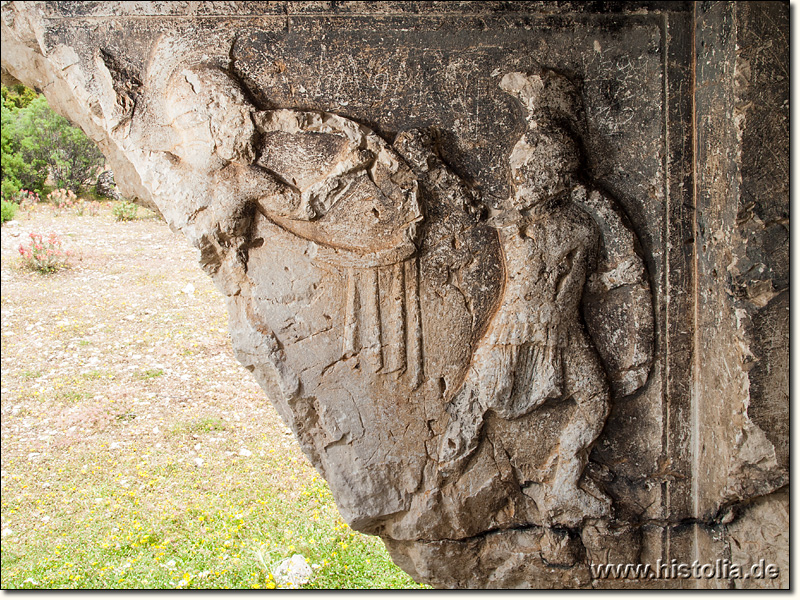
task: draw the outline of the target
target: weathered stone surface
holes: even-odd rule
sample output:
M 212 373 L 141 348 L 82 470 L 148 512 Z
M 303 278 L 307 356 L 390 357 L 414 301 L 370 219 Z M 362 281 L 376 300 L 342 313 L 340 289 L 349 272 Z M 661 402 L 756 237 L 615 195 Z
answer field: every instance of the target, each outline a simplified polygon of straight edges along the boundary
M 699 131 L 699 157 L 708 167 L 699 173 L 706 185 L 699 197 L 698 232 L 703 251 L 698 262 L 700 315 L 699 339 L 709 366 L 697 392 L 701 434 L 698 462 L 708 464 L 704 454 L 719 458 L 723 467 L 707 474 L 705 484 L 697 491 L 700 514 L 711 515 L 721 504 L 767 492 L 788 481 L 788 455 L 783 444 L 788 438 L 788 381 L 781 378 L 788 376 L 788 94 L 787 81 L 788 41 L 774 29 L 789 16 L 764 3 L 748 4 L 733 13 L 703 13 L 699 37 L 714 36 L 717 48 L 697 76 L 703 81 L 721 78 L 698 93 L 698 100 L 708 111 L 704 128 Z M 764 34 L 769 35 L 769 48 L 751 45 Z M 729 373 L 722 374 L 719 369 L 731 364 L 737 367 Z M 713 443 L 701 432 L 718 432 Z M 721 149 L 712 155 L 709 146 Z M 732 196 L 737 201 L 719 202 Z
M 731 561 L 740 564 L 757 565 L 764 560 L 764 572 L 769 564 L 778 567 L 775 578 L 766 572 L 763 577 L 736 580 L 735 588 L 752 589 L 772 588 L 777 589 L 789 589 L 789 583 L 789 494 L 786 490 L 756 500 L 742 508 L 738 518 L 728 526 L 728 535 L 730 547 Z
M 102 172 L 98 175 L 95 190 L 97 194 L 106 197 L 121 200 L 121 196 L 118 192 L 112 171 L 107 170 Z
M 398 564 L 420 580 L 446 587 L 733 587 L 743 582 L 699 577 L 607 578 L 591 568 L 602 563 L 713 562 L 718 558 L 776 562 L 782 575 L 768 586 L 789 582 L 781 526 L 788 518 L 782 489 L 788 482 L 788 15 L 785 3 L 623 3 L 604 9 L 578 3 L 317 3 L 7 2 L 2 5 L 3 71 L 36 88 L 101 145 L 124 193 L 151 203 L 199 249 L 199 261 L 226 296 L 235 353 L 254 374 L 332 490 L 344 518 L 355 528 L 381 536 Z

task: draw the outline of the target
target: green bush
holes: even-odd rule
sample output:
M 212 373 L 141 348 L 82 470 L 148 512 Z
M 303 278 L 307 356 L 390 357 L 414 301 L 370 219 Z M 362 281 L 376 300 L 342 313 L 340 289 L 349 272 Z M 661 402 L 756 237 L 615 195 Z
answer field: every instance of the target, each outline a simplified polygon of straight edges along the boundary
M 21 143 L 22 135 L 18 128 L 18 111 L 8 108 L 4 103 L 0 109 L 1 113 L 0 120 L 0 169 L 2 173 L 2 197 L 11 198 L 24 188 L 35 190 L 40 190 L 47 177 L 47 170 L 46 165 L 38 165 L 27 161 L 23 155 Z
M 4 223 L 8 221 L 13 220 L 17 212 L 18 206 L 12 202 L 4 200 L 2 200 L 1 222 Z
M 2 85 L 2 104 L 8 108 L 13 109 L 25 108 L 34 100 L 37 98 L 38 94 L 33 90 L 21 84 L 17 83 L 10 86 Z
M 65 188 L 76 192 L 93 178 L 105 161 L 97 146 L 79 128 L 71 126 L 68 120 L 52 111 L 42 95 L 30 100 L 23 94 L 10 98 L 4 86 L 2 109 L 2 192 L 4 197 L 8 197 L 23 188 L 41 192 L 49 173 L 59 188 Z
M 126 201 L 121 201 L 113 206 L 112 213 L 117 221 L 133 221 L 137 216 L 138 206 L 132 202 Z
M 19 142 L 16 135 L 15 126 L 19 109 L 25 109 L 38 95 L 32 90 L 22 85 L 18 84 L 9 87 L 2 85 L 2 125 L 0 146 L 2 150 L 1 157 L 2 183 L 2 198 L 11 199 L 24 187 L 37 187 L 30 184 L 43 184 L 47 174 L 38 174 L 32 166 L 26 163 L 20 152 Z

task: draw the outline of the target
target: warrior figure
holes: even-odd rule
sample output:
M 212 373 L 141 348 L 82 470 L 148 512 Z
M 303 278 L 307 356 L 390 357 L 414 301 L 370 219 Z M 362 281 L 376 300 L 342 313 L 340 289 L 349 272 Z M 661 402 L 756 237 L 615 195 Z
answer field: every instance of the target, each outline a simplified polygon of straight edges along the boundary
M 580 481 L 592 445 L 604 427 L 610 404 L 610 389 L 607 374 L 584 324 L 581 311 L 585 287 L 596 272 L 604 235 L 610 225 L 630 241 L 633 235 L 609 207 L 610 199 L 580 184 L 578 177 L 580 151 L 569 121 L 574 122 L 577 104 L 575 91 L 567 79 L 549 70 L 540 75 L 506 74 L 500 87 L 520 99 L 527 112 L 527 129 L 509 155 L 513 195 L 497 209 L 492 210 L 488 221 L 497 229 L 507 275 L 499 306 L 477 346 L 463 383 L 446 408 L 451 418 L 440 443 L 439 460 L 445 474 L 460 471 L 478 446 L 488 412 L 508 421 L 522 418 L 551 398 L 574 401 L 574 408 L 554 447 L 546 473 L 517 466 L 521 487 L 534 498 L 545 522 L 573 527 L 586 517 L 598 518 L 609 515 L 611 501 L 599 490 Z M 641 288 L 646 279 L 643 264 L 630 243 L 620 284 Z

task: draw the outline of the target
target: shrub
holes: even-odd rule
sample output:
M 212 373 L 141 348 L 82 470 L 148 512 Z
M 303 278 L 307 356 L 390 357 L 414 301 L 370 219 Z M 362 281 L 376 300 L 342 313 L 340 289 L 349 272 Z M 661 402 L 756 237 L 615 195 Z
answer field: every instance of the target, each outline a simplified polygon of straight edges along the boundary
M 34 100 L 37 98 L 38 94 L 33 90 L 21 84 L 17 83 L 10 86 L 2 85 L 2 103 L 6 108 L 13 109 L 25 108 Z
M 97 216 L 99 213 L 100 204 L 96 201 L 87 200 L 81 197 L 74 206 L 76 216 L 82 216 L 87 213 L 90 216 Z
M 59 209 L 69 209 L 73 207 L 77 204 L 77 197 L 73 191 L 65 189 L 57 189 L 47 194 L 47 200 L 53 204 Z
M 112 212 L 117 221 L 130 221 L 135 219 L 137 215 L 138 207 L 136 204 L 128 201 L 123 201 L 118 203 L 113 207 Z
M 35 205 L 41 201 L 41 199 L 38 193 L 24 189 L 20 190 L 13 196 L 12 201 L 23 207 L 31 206 Z
M 17 126 L 19 121 L 19 109 L 10 107 L 4 102 L 0 110 L 0 170 L 2 174 L 2 195 L 6 198 L 12 197 L 23 188 L 29 188 L 40 189 L 47 177 L 46 167 L 34 164 L 23 155 L 21 143 L 23 135 Z
M 2 160 L 3 178 L 1 183 L 0 181 L 0 194 L 4 198 L 9 198 L 14 196 L 20 189 L 20 183 L 18 179 L 11 179 L 11 177 L 6 177 L 5 173 L 6 169 L 6 155 L 2 153 Z
M 27 106 L 22 108 L 10 106 L 3 102 L 1 113 L 1 146 L 2 195 L 7 198 L 14 195 L 23 188 L 32 189 L 41 189 L 48 175 L 46 164 L 40 164 L 32 159 L 30 155 L 23 152 L 23 141 L 28 137 L 21 126 L 21 114 L 28 110 Z
M 92 200 L 94 201 L 86 201 L 85 209 L 89 216 L 98 216 L 100 209 L 100 202 Z
M 28 246 L 20 245 L 19 252 L 22 257 L 23 266 L 31 270 L 46 274 L 55 272 L 68 266 L 69 252 L 64 250 L 61 241 L 55 233 L 51 233 L 46 237 L 41 234 L 29 233 L 31 241 Z
M 2 200 L 2 204 L 1 221 L 3 224 L 8 221 L 13 220 L 15 216 L 18 209 L 18 205 L 12 202 Z
M 104 164 L 104 158 L 95 144 L 79 128 L 71 126 L 67 120 L 51 110 L 43 96 L 39 96 L 23 106 L 6 103 L 5 96 L 2 108 L 2 168 L 3 194 L 8 195 L 23 187 L 30 189 L 41 189 L 49 173 L 59 186 L 76 191 L 91 179 Z

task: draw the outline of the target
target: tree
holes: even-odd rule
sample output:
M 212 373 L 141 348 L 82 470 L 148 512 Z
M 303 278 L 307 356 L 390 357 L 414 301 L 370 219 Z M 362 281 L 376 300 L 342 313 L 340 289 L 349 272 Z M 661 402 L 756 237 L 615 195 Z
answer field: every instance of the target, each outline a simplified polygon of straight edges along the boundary
M 49 173 L 59 186 L 76 192 L 93 177 L 104 162 L 104 157 L 95 144 L 78 128 L 71 126 L 68 120 L 52 111 L 42 95 L 28 102 L 24 93 L 13 96 L 4 91 L 2 110 L 2 166 L 3 196 L 15 188 L 40 190 Z
M 3 105 L 10 109 L 26 108 L 38 95 L 35 91 L 19 83 L 8 86 L 2 85 L 2 101 Z
M 21 152 L 21 141 L 22 137 L 18 129 L 18 110 L 13 105 L 9 106 L 4 95 L 3 102 L 1 107 L 0 128 L 0 171 L 2 175 L 2 197 L 8 199 L 12 198 L 20 189 L 40 190 L 48 176 L 46 165 L 35 165 L 27 161 Z

